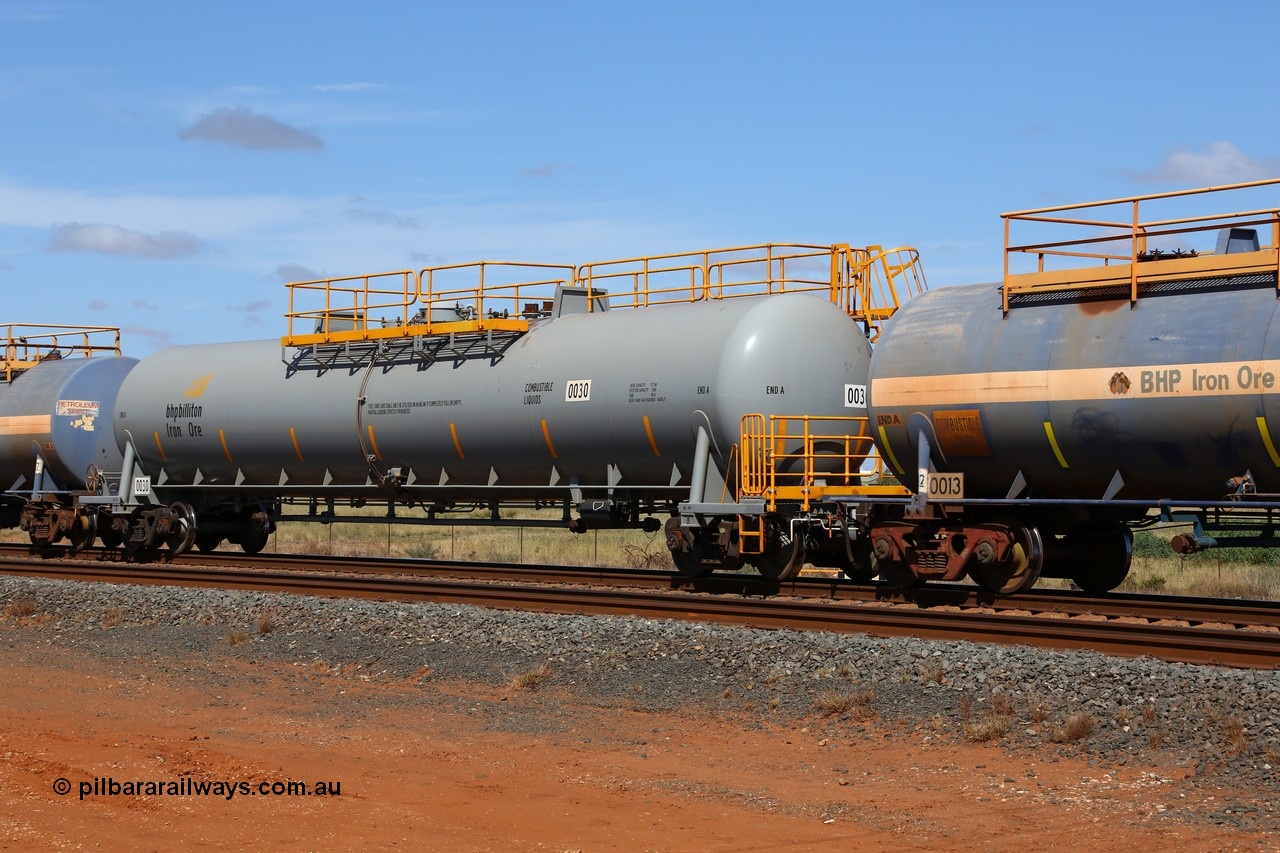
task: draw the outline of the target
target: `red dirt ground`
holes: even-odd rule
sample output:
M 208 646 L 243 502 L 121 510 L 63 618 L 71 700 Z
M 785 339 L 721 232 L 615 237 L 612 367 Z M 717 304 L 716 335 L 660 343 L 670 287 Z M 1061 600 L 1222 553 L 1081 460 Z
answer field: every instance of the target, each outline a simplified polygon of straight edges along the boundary
M 213 848 L 364 849 L 374 847 L 486 850 L 766 850 L 840 847 L 875 850 L 956 849 L 1257 849 L 1271 840 L 1183 814 L 1212 812 L 1224 793 L 1188 786 L 1181 770 L 1140 768 L 1106 771 L 1072 758 L 1036 762 L 992 746 L 959 745 L 880 723 L 832 741 L 801 727 L 789 730 L 698 714 L 655 714 L 571 705 L 570 696 L 423 680 L 378 686 L 350 673 L 218 659 L 193 661 L 190 677 L 157 677 L 144 660 L 131 672 L 100 673 L 82 652 L 53 646 L 31 660 L 5 660 L 0 691 L 0 849 L 114 849 Z M 339 782 L 341 796 L 79 796 L 80 782 L 129 781 Z M 467 709 L 467 701 L 501 702 L 502 720 Z M 434 690 L 443 701 L 406 708 L 405 695 Z M 59 777 L 72 783 L 64 797 L 53 791 Z M 202 684 L 247 685 L 205 692 Z

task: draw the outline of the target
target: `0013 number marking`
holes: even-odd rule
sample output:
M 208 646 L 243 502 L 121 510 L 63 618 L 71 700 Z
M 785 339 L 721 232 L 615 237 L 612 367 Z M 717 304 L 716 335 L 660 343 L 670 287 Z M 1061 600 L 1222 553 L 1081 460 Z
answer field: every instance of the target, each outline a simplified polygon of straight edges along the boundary
M 943 498 L 957 500 L 964 500 L 964 475 L 959 473 L 920 472 L 919 477 L 919 492 L 931 498 Z

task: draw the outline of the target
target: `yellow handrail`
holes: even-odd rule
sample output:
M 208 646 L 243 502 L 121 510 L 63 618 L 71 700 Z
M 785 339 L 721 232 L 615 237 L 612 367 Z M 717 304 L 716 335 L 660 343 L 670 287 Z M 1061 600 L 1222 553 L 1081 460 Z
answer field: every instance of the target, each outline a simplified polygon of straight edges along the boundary
M 908 299 L 928 288 L 915 249 L 852 248 L 848 245 L 762 244 L 589 263 L 579 266 L 488 261 L 290 283 L 285 346 L 306 346 L 396 337 L 496 330 L 525 331 L 530 320 L 550 315 L 557 287 L 583 291 L 588 312 L 782 293 L 813 293 L 838 305 L 864 325 L 874 341 L 882 322 Z
M 1243 198 L 1248 191 L 1280 185 L 1280 178 L 1002 213 L 1004 237 L 1003 309 L 1008 312 L 1011 295 L 1033 291 L 1041 292 L 1122 286 L 1128 288 L 1130 301 L 1135 303 L 1143 286 L 1161 282 L 1257 273 L 1275 273 L 1280 288 L 1280 205 L 1199 215 L 1150 215 L 1153 204 L 1172 209 L 1188 197 L 1233 192 L 1233 199 Z M 1259 242 L 1258 251 L 1218 255 L 1215 251 L 1185 243 L 1185 235 L 1267 225 L 1270 243 Z M 1014 223 L 1050 232 L 1053 239 L 1013 242 Z M 1025 255 L 1034 258 L 1034 268 L 1028 272 L 1014 269 Z M 1178 244 L 1169 249 L 1153 248 L 1151 244 L 1175 238 Z M 1105 215 L 1106 208 L 1127 208 L 1128 216 Z M 1065 259 L 1075 266 L 1052 265 Z M 1051 215 L 1071 211 L 1071 216 Z
M 901 486 L 884 486 L 876 483 L 884 471 L 875 450 L 867 416 L 766 415 L 751 412 L 743 416 L 740 423 L 738 498 L 764 498 L 767 512 L 775 511 L 779 501 L 798 501 L 802 511 L 808 511 L 813 501 L 839 495 L 908 494 Z
M 286 342 L 326 343 L 375 337 L 374 331 L 382 328 L 408 325 L 417 296 L 418 276 L 411 270 L 396 271 L 294 282 L 289 284 L 289 309 L 286 315 L 288 326 Z M 298 308 L 299 300 L 314 304 L 317 298 L 321 307 L 311 308 Z M 295 322 L 305 325 L 312 324 L 312 329 L 302 330 L 295 327 Z M 375 318 L 373 313 L 387 312 Z
M 574 267 L 567 265 L 494 261 L 483 261 L 424 268 L 418 274 L 417 302 L 422 306 L 424 334 L 454 331 L 480 331 L 500 328 L 526 330 L 529 320 L 550 315 L 556 287 L 571 286 L 574 276 Z
M 120 330 L 115 327 L 10 323 L 1 325 L 4 337 L 4 355 L 1 363 L 5 382 L 9 382 L 18 375 L 43 361 L 71 357 L 87 357 L 109 353 L 117 356 L 121 355 Z

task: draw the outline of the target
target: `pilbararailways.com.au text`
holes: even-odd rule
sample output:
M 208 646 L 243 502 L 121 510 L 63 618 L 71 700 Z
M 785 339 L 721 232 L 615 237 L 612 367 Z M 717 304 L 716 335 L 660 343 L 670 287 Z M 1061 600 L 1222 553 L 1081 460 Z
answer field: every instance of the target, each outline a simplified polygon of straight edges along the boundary
M 111 777 L 103 778 L 96 777 L 91 781 L 79 781 L 78 786 L 79 800 L 89 797 L 134 796 L 220 797 L 229 801 L 236 797 L 265 796 L 341 796 L 341 781 L 319 781 L 312 783 L 294 780 L 266 782 L 200 780 L 187 777 L 169 781 L 141 780 L 118 781 Z M 54 781 L 54 791 L 60 795 L 70 794 L 71 784 L 65 777 Z

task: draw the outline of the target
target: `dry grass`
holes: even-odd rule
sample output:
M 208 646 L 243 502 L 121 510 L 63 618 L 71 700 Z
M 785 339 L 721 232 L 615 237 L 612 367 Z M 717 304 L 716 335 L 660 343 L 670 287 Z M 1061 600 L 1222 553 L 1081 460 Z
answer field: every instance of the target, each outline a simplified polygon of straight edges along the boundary
M 258 633 L 263 635 L 271 633 L 275 627 L 273 615 L 270 611 L 259 616 L 256 623 Z
M 1069 716 L 1063 725 L 1055 730 L 1053 737 L 1054 742 L 1075 742 L 1086 738 L 1096 729 L 1098 722 L 1095 715 L 1086 711 L 1078 711 Z
M 1154 703 L 1148 702 L 1144 704 L 1141 715 L 1144 722 L 1150 723 L 1155 721 L 1157 717 L 1157 712 Z
M 934 661 L 921 667 L 920 675 L 924 682 L 941 684 L 946 682 L 943 664 L 939 661 Z
M 122 624 L 125 620 L 125 611 L 121 608 L 117 606 L 111 608 L 105 615 L 103 622 L 103 628 L 113 628 Z
M 531 691 L 536 689 L 552 675 L 552 668 L 545 663 L 520 673 L 513 677 L 509 683 L 510 690 Z
M 1280 596 L 1280 561 L 1273 549 L 1248 549 L 1238 548 L 1214 549 L 1194 555 L 1185 556 L 1174 554 L 1167 544 L 1172 536 L 1187 530 L 1185 525 L 1142 530 L 1135 535 L 1133 560 L 1129 576 L 1120 588 L 1124 590 L 1228 598 L 1274 599 Z
M 523 528 L 442 524 L 429 525 L 383 522 L 385 508 L 371 506 L 359 509 L 339 507 L 341 515 L 378 519 L 371 523 L 339 522 L 327 525 L 316 522 L 282 522 L 266 549 L 280 552 L 340 556 L 409 557 L 424 559 L 465 560 L 610 566 L 632 568 L 671 568 L 671 561 L 662 532 L 648 533 L 641 530 L 593 530 L 578 536 L 559 526 L 561 511 L 557 508 L 545 511 L 521 510 L 503 514 L 505 518 L 556 522 L 557 527 L 527 527 Z M 449 516 L 461 522 L 488 521 L 488 510 Z M 420 510 L 396 509 L 399 520 L 423 517 Z
M 1002 693 L 997 692 L 992 694 L 990 701 L 990 714 L 997 716 L 1013 716 L 1015 712 L 1014 700 Z
M 37 606 L 34 600 L 30 599 L 20 599 L 7 604 L 2 614 L 8 618 L 24 618 L 32 616 L 37 610 Z
M 226 638 L 228 644 L 234 647 L 239 645 L 247 641 L 250 635 L 246 632 L 241 630 L 232 630 L 227 633 Z
M 820 694 L 814 699 L 814 708 L 820 713 L 830 716 L 841 716 L 848 715 L 856 720 L 864 720 L 874 718 L 877 714 L 873 707 L 876 696 L 875 691 L 869 687 L 854 691 L 827 691 Z
M 963 732 L 966 739 L 975 743 L 983 743 L 999 739 L 1006 735 L 1014 725 L 1015 703 L 1009 696 L 997 691 L 991 694 L 987 712 L 981 719 L 971 719 L 972 711 L 972 698 L 967 694 L 961 697 L 960 708 L 961 716 L 964 721 Z
M 1266 762 L 1274 766 L 1280 764 L 1280 744 L 1272 743 L 1263 748 L 1263 756 Z
M 1223 735 L 1229 748 L 1228 754 L 1235 755 L 1244 752 L 1248 746 L 1248 742 L 1243 721 L 1237 717 L 1229 717 L 1222 722 Z
M 1001 738 L 1009 731 L 1013 723 L 1013 717 L 1004 715 L 992 715 L 979 720 L 964 724 L 964 733 L 967 740 L 977 743 L 987 742 Z

